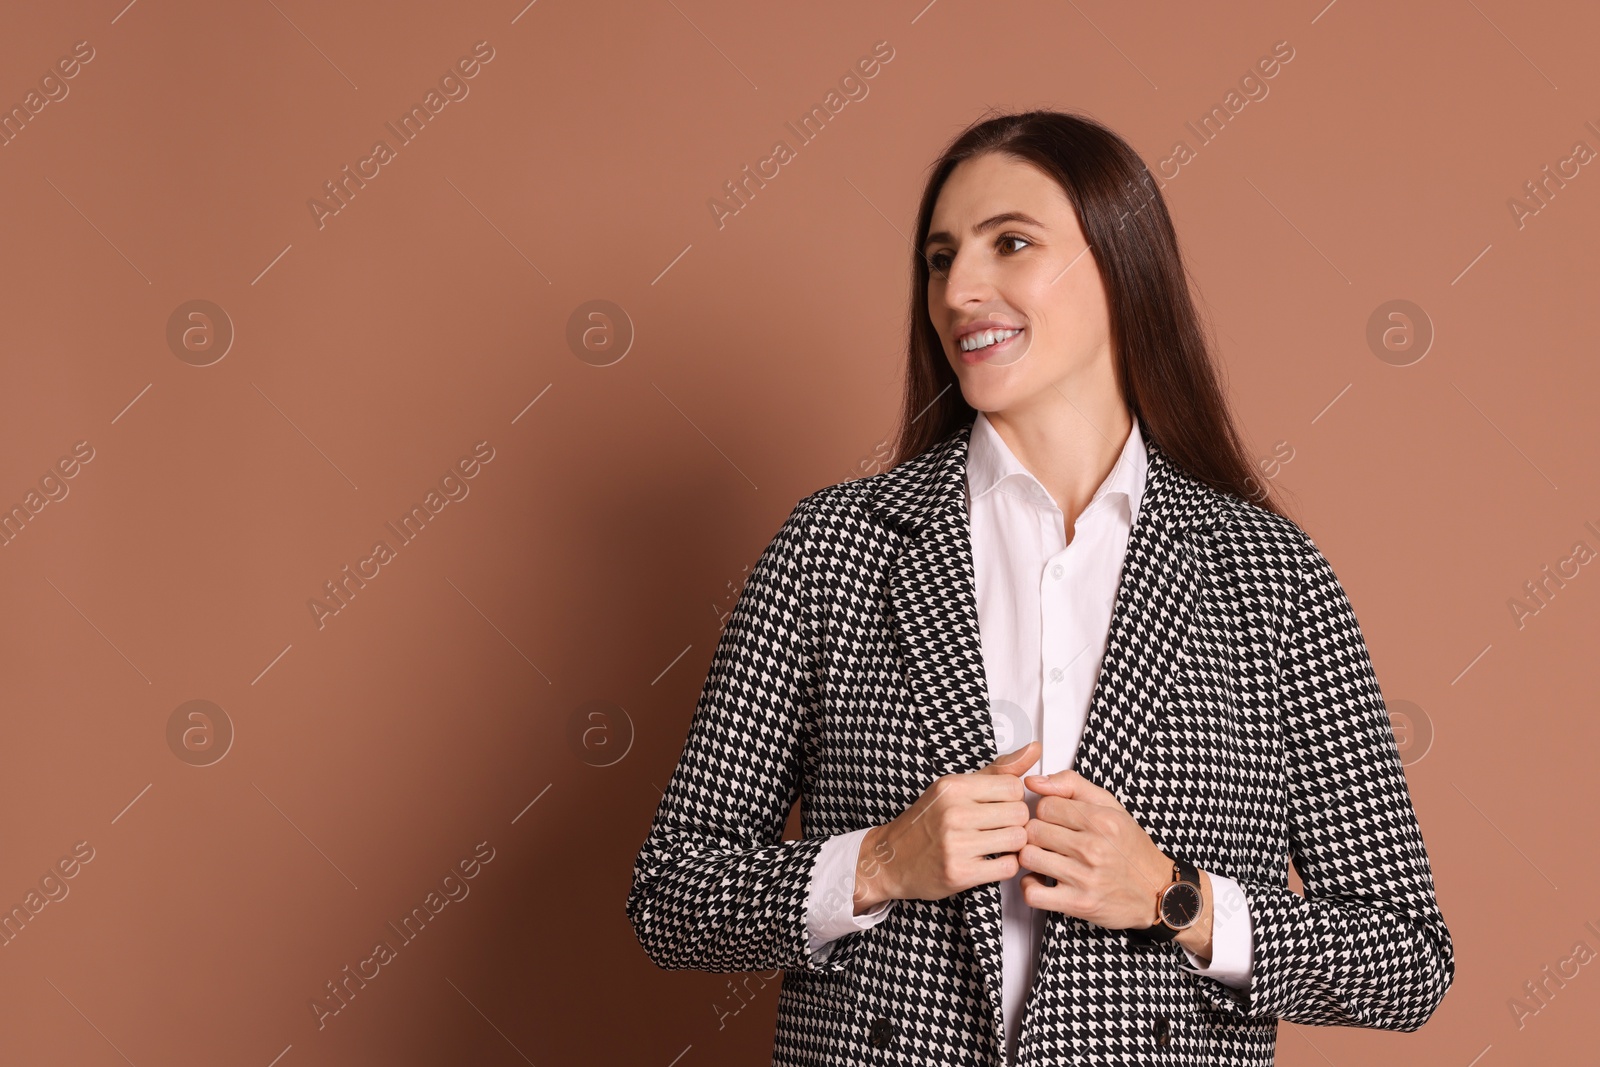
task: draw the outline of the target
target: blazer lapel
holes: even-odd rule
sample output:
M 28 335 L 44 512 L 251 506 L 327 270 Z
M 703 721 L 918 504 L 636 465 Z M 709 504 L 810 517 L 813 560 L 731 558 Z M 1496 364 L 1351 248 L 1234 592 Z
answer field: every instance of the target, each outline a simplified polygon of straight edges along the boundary
M 978 771 L 998 756 L 980 641 L 966 485 L 968 422 L 931 449 L 882 475 L 874 500 L 875 511 L 904 534 L 901 550 L 888 571 L 888 600 L 905 683 L 915 702 L 913 717 L 934 776 Z M 1149 463 L 1145 492 L 1132 529 L 1111 618 L 1108 640 L 1073 768 L 1120 797 L 1160 708 L 1170 670 L 1184 645 L 1197 569 L 1188 530 L 1204 522 L 1214 510 L 1212 492 L 1177 468 L 1144 431 Z M 999 883 L 985 883 L 955 895 L 981 973 L 996 1040 L 1004 1033 L 1001 900 Z M 1051 912 L 1045 948 L 1060 936 L 1061 921 L 1085 922 Z M 1043 979 L 1047 956 L 1042 953 L 1038 980 Z

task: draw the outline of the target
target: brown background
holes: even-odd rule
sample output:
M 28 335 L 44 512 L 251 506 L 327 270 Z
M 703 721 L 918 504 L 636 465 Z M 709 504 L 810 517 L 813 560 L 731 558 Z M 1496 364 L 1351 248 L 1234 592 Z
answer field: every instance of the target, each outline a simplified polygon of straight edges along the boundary
M 720 628 L 746 570 L 800 495 L 860 473 L 894 425 L 911 225 L 926 166 L 949 137 L 988 108 L 1078 107 L 1112 125 L 1156 168 L 1181 138 L 1195 153 L 1164 184 L 1253 452 L 1294 451 L 1273 478 L 1350 590 L 1407 750 L 1408 774 L 1458 955 L 1458 979 L 1431 1024 L 1413 1035 L 1283 1025 L 1280 1063 L 1575 1063 L 1600 990 L 1594 964 L 1535 1002 L 1523 986 L 1600 937 L 1593 838 L 1598 577 L 1585 565 L 1519 626 L 1509 602 L 1582 543 L 1600 549 L 1594 422 L 1597 165 L 1585 166 L 1519 226 L 1509 202 L 1582 143 L 1600 149 L 1595 8 L 1575 3 L 1263 4 L 738 4 L 717 1 L 325 5 L 288 0 L 225 4 L 114 0 L 11 6 L 0 34 L 0 105 L 16 106 L 80 40 L 94 57 L 0 151 L 4 263 L 0 505 L 20 505 L 79 440 L 94 454 L 0 551 L 5 740 L 0 768 L 0 906 L 18 907 L 78 841 L 94 855 L 0 952 L 6 1064 L 760 1064 L 770 1053 L 776 981 L 735 1014 L 727 976 L 656 970 L 635 942 L 622 910 L 634 856 L 677 755 Z M 481 440 L 494 457 L 344 608 L 318 626 L 308 605 Z M 311 1003 L 483 841 L 494 853 L 467 888 L 321 1029 Z M 494 58 L 320 228 L 308 204 L 482 40 Z M 882 40 L 894 55 L 811 144 L 788 129 Z M 1209 144 L 1190 128 L 1283 40 L 1294 56 Z M 782 138 L 797 156 L 720 228 L 708 204 Z M 217 304 L 236 334 L 223 359 L 203 343 L 169 345 L 168 322 L 192 299 Z M 1427 351 L 1369 346 L 1368 325 L 1394 299 L 1417 304 Z M 186 742 L 169 742 L 168 722 L 191 699 L 220 707 Z M 615 305 L 589 349 L 568 339 L 593 299 Z

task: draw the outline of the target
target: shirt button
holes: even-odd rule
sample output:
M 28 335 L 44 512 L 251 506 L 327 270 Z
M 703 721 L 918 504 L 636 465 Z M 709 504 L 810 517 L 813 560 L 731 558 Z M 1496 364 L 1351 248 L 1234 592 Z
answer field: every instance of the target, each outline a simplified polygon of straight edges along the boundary
M 1063 676 L 1063 672 L 1061 668 L 1051 668 L 1050 677 L 1053 682 L 1060 682 Z
M 1052 577 L 1059 579 L 1063 576 L 1064 568 L 1061 564 L 1057 564 L 1052 567 L 1051 571 Z
M 1161 1015 L 1155 1020 L 1154 1027 L 1155 1038 L 1158 1046 L 1167 1047 L 1170 1042 L 1170 1023 L 1167 1017 Z
M 870 1028 L 870 1041 L 873 1046 L 880 1049 L 888 1047 L 894 1037 L 895 1029 L 893 1025 L 888 1019 L 878 1018 L 873 1021 Z

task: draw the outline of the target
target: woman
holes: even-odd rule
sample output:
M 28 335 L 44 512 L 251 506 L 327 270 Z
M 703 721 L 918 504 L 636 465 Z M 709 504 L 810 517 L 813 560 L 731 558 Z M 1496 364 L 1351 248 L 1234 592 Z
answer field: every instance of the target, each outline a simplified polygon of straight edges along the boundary
M 894 468 L 803 498 L 755 565 L 715 653 L 685 747 L 636 862 L 626 914 L 658 966 L 736 972 L 783 969 L 774 1064 L 1271 1064 L 1278 1020 L 1414 1031 L 1430 1017 L 1454 978 L 1454 958 L 1382 696 L 1351 604 L 1319 548 L 1263 492 L 1232 424 L 1190 296 L 1170 216 L 1136 153 L 1110 130 L 1077 115 L 1038 111 L 985 120 L 958 136 L 934 167 L 917 217 L 906 396 Z M 803 837 L 781 839 L 798 795 Z M 1288 888 L 1291 859 L 1305 893 Z

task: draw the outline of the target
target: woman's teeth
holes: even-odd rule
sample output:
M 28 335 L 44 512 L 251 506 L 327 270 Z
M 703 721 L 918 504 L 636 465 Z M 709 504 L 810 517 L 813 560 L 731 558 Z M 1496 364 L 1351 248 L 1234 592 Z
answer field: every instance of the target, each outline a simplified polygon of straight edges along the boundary
M 1021 328 L 1001 328 L 970 334 L 960 340 L 959 344 L 962 350 L 969 352 L 984 348 L 1009 338 L 1021 332 Z

